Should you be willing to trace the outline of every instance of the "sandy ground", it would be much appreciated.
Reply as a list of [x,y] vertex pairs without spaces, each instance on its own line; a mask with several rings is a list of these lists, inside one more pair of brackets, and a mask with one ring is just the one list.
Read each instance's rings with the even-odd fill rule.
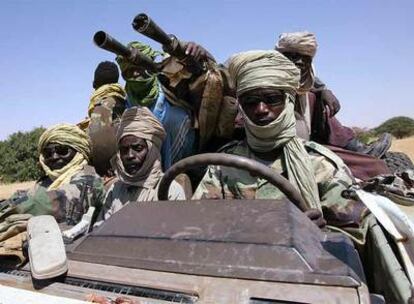
[[411,159],[414,163],[414,136],[411,136],[411,137],[403,139],[397,140],[395,140],[392,142],[391,151],[400,152],[402,152],[410,156]]
[[31,188],[35,183],[34,181],[30,181],[28,182],[16,183],[10,184],[6,184],[0,185],[0,200],[9,198],[15,191],[20,190],[25,190]]
[[[414,136],[399,140],[394,140],[392,144],[391,149],[393,151],[399,152],[403,152],[410,156],[414,162]],[[35,182],[31,181],[30,182],[16,183],[12,184],[0,185],[0,200],[5,199],[9,197],[17,190],[22,190],[31,188]]]

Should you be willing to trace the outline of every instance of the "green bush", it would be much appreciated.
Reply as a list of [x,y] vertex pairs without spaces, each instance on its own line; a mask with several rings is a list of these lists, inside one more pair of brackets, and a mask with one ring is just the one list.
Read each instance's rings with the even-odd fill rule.
[[376,135],[386,132],[390,133],[395,137],[400,139],[401,138],[408,137],[414,135],[414,119],[412,119],[408,117],[400,116],[401,117],[396,117],[389,119],[373,130]]
[[354,127],[353,130],[357,139],[366,144],[368,144],[377,138],[377,137],[372,131],[372,130]]
[[40,128],[36,128],[29,132],[18,132],[10,135],[8,139],[0,142],[0,181],[5,183],[22,181],[35,180],[42,176],[42,171],[38,164],[38,158],[37,145],[40,135],[46,130],[41,127]]

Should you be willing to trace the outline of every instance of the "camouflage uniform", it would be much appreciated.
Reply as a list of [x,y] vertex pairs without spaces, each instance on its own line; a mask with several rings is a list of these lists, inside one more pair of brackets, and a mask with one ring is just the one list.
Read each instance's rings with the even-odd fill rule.
[[121,116],[125,109],[125,101],[120,99],[116,97],[106,97],[101,100],[98,104],[96,104],[90,115],[90,124],[99,125],[97,124],[106,125],[110,125],[114,124],[119,123]]
[[94,218],[99,214],[104,197],[103,184],[101,179],[95,172],[94,168],[87,165],[73,176],[69,183],[61,185],[57,190],[47,190],[48,186],[52,183],[51,179],[47,177],[40,179],[31,191],[25,192],[21,191],[0,205],[0,256],[17,256],[21,262],[24,262],[25,258],[22,252],[23,243],[26,239],[26,231],[27,223],[31,216],[44,215],[53,215],[59,224],[62,231],[80,222],[83,214],[88,210],[89,206],[95,207]]
[[[319,192],[320,201],[325,218],[329,225],[345,229],[356,241],[363,242],[366,230],[361,223],[367,214],[367,209],[361,202],[343,198],[341,194],[345,190],[353,183],[353,178],[349,170],[340,158],[328,149],[314,142],[304,142],[305,147],[309,155]],[[248,172],[233,168],[214,166],[210,166],[201,182],[193,195],[193,199],[280,199],[285,196],[279,189],[262,179],[251,176]],[[268,165],[277,172],[287,177],[280,157],[271,162],[267,162],[260,159],[249,149],[245,140],[224,148],[224,152],[227,153],[247,157]]]
[[[68,225],[73,225],[79,222],[89,206],[93,206],[97,209],[95,213],[100,210],[104,197],[104,193],[102,180],[95,172],[94,168],[88,165],[72,177],[70,183],[64,184],[55,190],[46,190],[52,181],[47,177],[41,179],[37,183],[25,196],[16,197],[16,196],[2,204],[0,212],[0,221],[4,219],[11,214],[29,214],[34,216],[39,215],[53,215],[61,226]],[[83,191],[86,195],[81,195]]]
[[90,136],[92,144],[92,159],[93,165],[100,176],[110,177],[114,175],[109,161],[116,152],[116,133],[120,118],[125,108],[119,107],[120,101],[118,97],[108,97],[101,100],[93,109],[88,120],[88,126],[85,131]]

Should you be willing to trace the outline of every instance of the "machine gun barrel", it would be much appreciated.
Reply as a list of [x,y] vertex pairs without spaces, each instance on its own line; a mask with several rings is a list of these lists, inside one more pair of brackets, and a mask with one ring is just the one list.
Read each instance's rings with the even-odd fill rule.
[[169,46],[172,42],[173,36],[169,35],[162,30],[148,15],[142,13],[137,15],[134,19],[132,23],[133,28],[138,32],[158,42],[164,46]]
[[159,68],[157,64],[150,58],[141,53],[140,51],[135,48],[131,48],[127,47],[105,32],[103,31],[99,31],[95,33],[93,38],[94,42],[98,47],[123,57],[127,60],[136,65],[142,66],[149,71],[154,72],[158,72]]
[[[143,13],[139,14],[133,19],[132,26],[136,31],[162,44],[163,50],[173,56],[179,59],[183,59],[187,57],[185,53],[186,49],[185,45],[175,36],[164,32],[148,15]],[[193,60],[189,59],[190,65],[193,70],[198,71],[202,70],[201,64]]]

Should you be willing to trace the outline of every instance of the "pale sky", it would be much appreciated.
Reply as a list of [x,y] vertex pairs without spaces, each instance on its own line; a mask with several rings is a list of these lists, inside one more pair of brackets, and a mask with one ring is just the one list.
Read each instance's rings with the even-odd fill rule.
[[[33,1],[3,0],[0,12],[0,67],[4,74],[0,79],[0,100],[2,107],[0,113],[0,140],[19,130],[28,130],[41,125],[46,127],[61,122],[77,123],[85,116],[92,88],[93,71],[100,61],[114,59],[113,55],[96,47],[91,40],[97,30],[105,30],[125,44],[131,40],[151,41],[132,30],[131,23],[136,14],[144,12],[151,16],[165,31],[185,40],[198,42],[210,50],[219,62],[224,62],[232,53],[254,49],[272,49],[280,33],[285,32],[307,30],[316,33],[319,48],[314,62],[318,76],[332,89],[341,102],[342,108],[338,116],[342,123],[349,126],[374,127],[389,118],[402,115],[414,118],[414,108],[410,90],[414,87],[413,65],[414,41],[411,34],[414,27],[414,1],[330,1],[326,0],[308,1],[272,1],[268,0],[242,1],[193,1],[187,0],[151,1],[135,0],[111,1],[97,0],[89,1],[79,0],[73,1],[41,0]],[[151,42],[152,46],[161,49],[158,44]]]

